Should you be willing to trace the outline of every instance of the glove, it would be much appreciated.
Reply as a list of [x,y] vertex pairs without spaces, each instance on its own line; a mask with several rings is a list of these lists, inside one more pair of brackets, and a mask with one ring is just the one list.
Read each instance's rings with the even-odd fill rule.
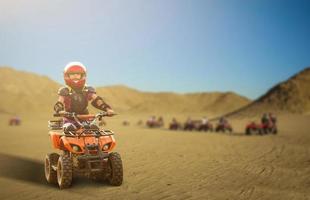
[[61,112],[59,111],[64,111],[64,106],[62,102],[59,101],[55,103],[57,104],[54,105],[54,111],[57,113]]

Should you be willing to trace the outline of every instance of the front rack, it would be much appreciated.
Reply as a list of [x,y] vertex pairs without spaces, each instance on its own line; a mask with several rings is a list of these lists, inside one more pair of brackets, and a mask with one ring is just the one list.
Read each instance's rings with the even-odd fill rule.
[[62,130],[63,126],[63,120],[49,120],[48,123],[48,128],[51,130]]
[[102,134],[98,135],[100,134],[96,135],[98,134],[93,134],[81,135],[77,135],[63,134],[59,134],[59,136],[71,137],[75,138],[74,137],[80,138],[93,137],[110,136],[115,134]]

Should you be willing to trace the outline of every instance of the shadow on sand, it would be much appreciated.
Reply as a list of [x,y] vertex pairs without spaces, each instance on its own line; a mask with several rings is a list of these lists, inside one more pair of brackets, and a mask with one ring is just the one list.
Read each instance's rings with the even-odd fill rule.
[[0,176],[6,178],[30,182],[33,183],[43,185],[47,185],[47,183],[45,179],[44,170],[44,164],[41,162],[29,159],[7,154],[1,153],[0,154]]
[[234,132],[228,135],[233,136],[245,137],[248,137],[245,133],[241,132]]
[[[39,161],[34,160],[17,156],[1,153],[0,154],[0,177],[22,181],[23,181],[47,187],[51,187],[58,188],[57,185],[48,184],[45,178],[44,169],[44,163]],[[108,186],[106,183],[96,182],[83,177],[75,177],[73,181],[73,185],[71,186],[78,188],[87,186],[96,187],[102,187]]]

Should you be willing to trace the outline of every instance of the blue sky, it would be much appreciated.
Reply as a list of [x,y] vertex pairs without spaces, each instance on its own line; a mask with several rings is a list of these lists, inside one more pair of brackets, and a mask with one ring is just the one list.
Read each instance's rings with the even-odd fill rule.
[[62,70],[69,61],[80,61],[88,67],[88,84],[98,86],[122,84],[145,91],[163,91],[186,92],[209,91],[233,91],[253,99],[261,95],[273,85],[288,78],[304,68],[310,65],[309,49],[310,43],[310,1],[286,0],[165,0],[94,0],[90,1],[80,0],[1,0],[0,5],[0,65],[10,66],[19,69],[46,75],[62,84]]

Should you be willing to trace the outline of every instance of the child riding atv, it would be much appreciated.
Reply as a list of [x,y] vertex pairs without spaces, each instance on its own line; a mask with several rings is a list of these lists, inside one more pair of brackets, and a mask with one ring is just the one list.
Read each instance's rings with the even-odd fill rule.
[[[86,81],[86,72],[87,74],[86,68],[82,63],[78,62],[70,62],[64,69],[64,79],[66,86],[59,89],[58,93],[59,97],[57,102],[54,106],[54,110],[57,114],[62,111],[70,112],[74,112],[76,114],[89,114],[87,109],[89,101],[95,108],[108,113],[108,115],[113,115],[114,111],[111,108],[101,97],[96,95],[96,90],[92,87],[85,85]],[[63,127],[65,132],[72,131],[76,130],[78,128],[78,124],[71,118],[64,117],[64,123]]]
[[[77,175],[83,175],[96,180],[107,180],[111,185],[120,186],[123,181],[123,172],[122,161],[119,153],[115,152],[111,152],[116,144],[113,131],[103,129],[97,126],[103,117],[109,117],[114,115],[114,112],[109,105],[106,104],[101,97],[97,96],[93,87],[85,87],[86,75],[86,69],[81,63],[76,62],[67,64],[64,71],[64,77],[67,87],[64,87],[59,90],[59,98],[54,107],[55,112],[54,117],[62,117],[62,120],[49,120],[49,126],[50,130],[49,133],[52,144],[54,148],[60,150],[62,154],[54,153],[47,154],[45,160],[45,176],[48,183],[57,183],[61,189],[70,187],[74,176]],[[89,100],[95,108],[99,108],[102,112],[95,115],[89,114],[87,108]]]

